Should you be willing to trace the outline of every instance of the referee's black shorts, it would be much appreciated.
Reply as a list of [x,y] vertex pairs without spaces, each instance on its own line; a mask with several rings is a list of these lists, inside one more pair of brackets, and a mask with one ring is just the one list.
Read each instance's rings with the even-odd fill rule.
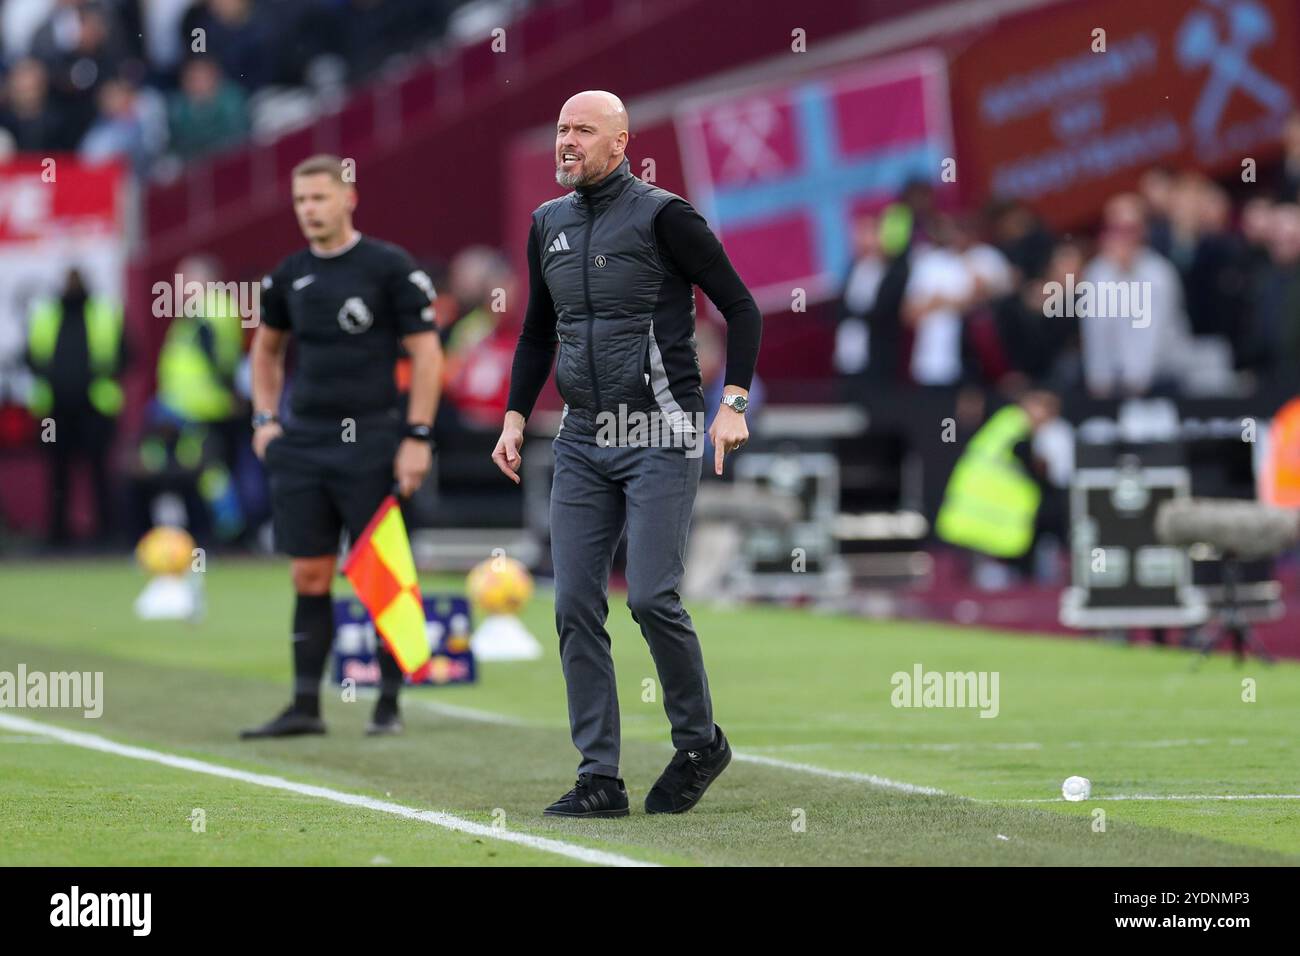
[[264,461],[269,472],[275,548],[293,557],[332,556],[338,554],[341,530],[346,529],[352,541],[360,535],[380,504],[394,486],[393,462],[402,434],[397,415],[357,419],[349,442],[343,421],[309,421],[298,419],[285,425],[283,435],[268,444]]

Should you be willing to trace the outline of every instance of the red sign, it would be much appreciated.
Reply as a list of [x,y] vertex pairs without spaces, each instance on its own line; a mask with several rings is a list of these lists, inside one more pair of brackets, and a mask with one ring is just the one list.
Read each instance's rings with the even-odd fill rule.
[[62,236],[83,238],[118,235],[119,231],[118,201],[122,170],[117,164],[86,166],[70,156],[20,160],[0,165],[0,243],[21,243]]
[[1154,165],[1194,166],[1218,175],[1242,168],[1243,159],[1265,160],[1275,152],[1283,121],[1296,104],[1299,25],[1294,0],[1099,0],[1054,8],[1002,24],[954,57],[952,89],[958,141],[962,146],[959,178],[966,194],[1022,197],[1059,226],[1091,219],[1106,196],[1133,186],[1138,173]]

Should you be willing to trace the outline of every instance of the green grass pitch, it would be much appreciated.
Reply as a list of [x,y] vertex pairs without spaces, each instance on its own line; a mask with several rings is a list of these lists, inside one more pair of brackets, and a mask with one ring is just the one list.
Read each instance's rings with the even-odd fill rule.
[[[483,665],[478,685],[407,691],[405,737],[371,740],[361,735],[370,705],[326,690],[327,738],[243,743],[236,731],[272,715],[288,699],[290,602],[286,562],[213,558],[205,575],[208,612],[202,623],[142,623],[130,611],[145,577],[126,560],[0,566],[0,670],[103,671],[106,704],[99,720],[65,710],[0,710],[0,714],[224,767],[448,814],[476,824],[650,863],[694,865],[862,864],[869,865],[1295,865],[1300,862],[1300,666],[1212,659],[1196,670],[1185,652],[1023,636],[907,622],[876,622],[777,608],[692,607],[708,666],[717,717],[739,755],[694,812],[679,817],[646,817],[639,803],[672,752],[649,653],[619,594],[611,595],[610,623],[620,682],[625,776],[634,808],[625,820],[578,822],[542,818],[539,809],[572,785],[574,767],[549,597],[540,592],[523,617],[547,649],[541,661]],[[411,865],[563,865],[583,862],[568,855],[325,799],[88,749],[0,722],[0,865]],[[927,671],[997,671],[1000,695],[998,716],[982,719],[974,709],[894,708],[890,676],[919,664]],[[1060,781],[1074,773],[1093,780],[1093,799],[1077,804],[1059,800]],[[459,581],[429,577],[426,592],[453,593]],[[1246,680],[1254,682],[1254,701],[1242,700]],[[201,833],[192,824],[195,809],[204,811]]]

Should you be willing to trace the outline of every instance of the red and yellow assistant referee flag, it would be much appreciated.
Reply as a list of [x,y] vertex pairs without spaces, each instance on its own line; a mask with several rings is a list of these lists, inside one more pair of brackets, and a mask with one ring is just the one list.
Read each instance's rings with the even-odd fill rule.
[[408,536],[397,499],[390,494],[380,506],[361,535],[353,544],[342,570],[353,586],[359,599],[369,612],[377,630],[404,673],[417,681],[422,680],[431,660],[424,610]]

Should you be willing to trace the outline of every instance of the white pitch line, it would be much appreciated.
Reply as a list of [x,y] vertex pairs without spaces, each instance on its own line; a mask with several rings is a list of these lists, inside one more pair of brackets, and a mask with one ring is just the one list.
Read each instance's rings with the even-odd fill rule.
[[[403,698],[403,704],[411,704],[420,709],[445,716],[470,722],[515,727],[551,728],[552,725],[491,711],[428,700],[418,696],[408,695]],[[366,687],[359,695],[363,699],[377,699],[378,693]]]
[[[1300,794],[1208,794],[1174,795],[1130,794],[1120,795],[1090,796],[1084,803],[1099,801],[1191,801],[1274,800],[1300,800]],[[1001,803],[1062,803],[1067,802],[1061,797],[1053,798],[1025,798],[981,799],[980,802]]]
[[472,722],[484,723],[493,725],[522,727],[527,726],[541,726],[525,720],[502,714],[462,706],[430,701],[417,700],[416,702],[421,708],[450,717]]
[[[733,760],[811,774],[818,776],[864,783],[880,788],[911,794],[952,796],[941,790],[894,780],[869,773],[836,770],[743,752],[733,752]],[[442,704],[430,701],[416,700],[423,709],[468,720],[514,726],[539,726],[519,718],[493,712]]]
[[800,772],[818,776],[864,783],[880,788],[909,794],[943,796],[956,796],[940,789],[907,783],[867,773],[835,770],[807,764],[793,762],[747,753],[733,752],[733,759],[744,762]]
[[815,742],[758,746],[750,749],[768,753],[822,751],[932,751],[941,752],[990,750],[999,751],[1036,751],[1054,748],[1071,749],[1101,748],[1110,749],[1120,748],[1155,749],[1182,747],[1199,747],[1223,744],[1230,746],[1243,746],[1250,742],[1244,738],[1193,738],[1189,739],[1161,739],[1145,741],[1066,741],[1047,744],[1040,742],[935,742],[931,743],[913,742],[892,743],[872,742],[845,743],[839,742]]
[[501,829],[467,820],[445,812],[418,809],[387,801],[319,786],[298,783],[276,776],[254,773],[216,764],[116,742],[101,736],[50,726],[23,718],[0,714],[0,727],[45,737],[87,749],[237,781],[385,813],[480,837],[507,842],[589,863],[610,866],[657,866],[657,864],[553,839]]
[[[1001,799],[965,796],[947,791],[855,770],[834,770],[809,763],[801,763],[764,756],[746,751],[732,753],[733,760],[837,780],[851,780],[884,790],[923,796],[943,796],[985,804],[1066,804],[1065,797],[1008,797]],[[416,698],[413,702],[422,709],[469,721],[500,724],[507,727],[542,727],[547,725],[491,710],[480,710]],[[1300,793],[1221,793],[1215,795],[1146,796],[1134,794],[1090,798],[1094,800],[1300,800]],[[1186,740],[1150,740],[1143,743],[1149,747],[1172,747],[1185,744],[1197,745],[1215,742],[1209,737],[1194,737]],[[1034,749],[1042,746],[1034,741],[1018,744],[994,744],[995,748],[1018,749]],[[947,749],[951,744],[917,744],[918,748]],[[832,748],[833,744],[795,744],[791,747]],[[1229,737],[1228,744],[1245,744],[1241,737]],[[1087,741],[1067,741],[1067,747],[1087,745]],[[760,747],[754,749],[774,751],[778,747]],[[859,749],[871,745],[858,745]]]

